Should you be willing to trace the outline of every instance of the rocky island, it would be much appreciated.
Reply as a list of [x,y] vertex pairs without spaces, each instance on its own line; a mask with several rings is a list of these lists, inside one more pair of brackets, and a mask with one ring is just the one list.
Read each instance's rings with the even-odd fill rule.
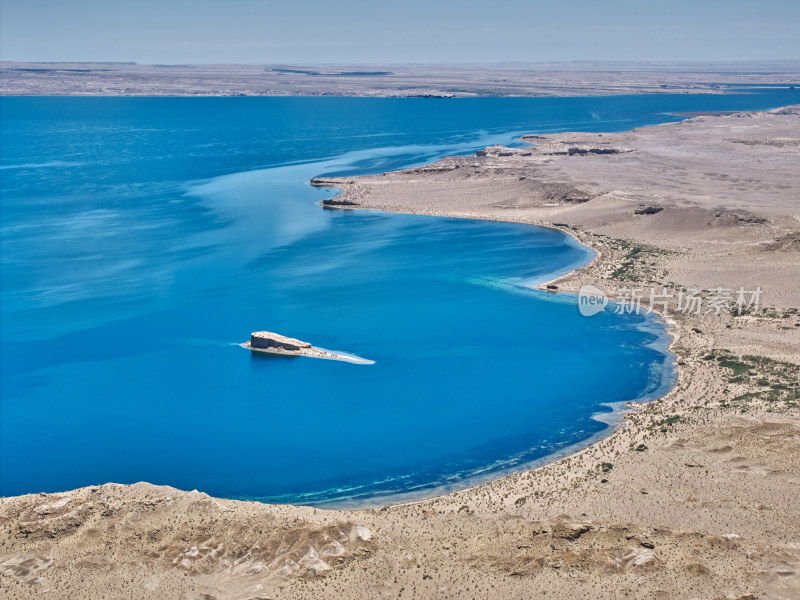
[[352,355],[332,352],[312,346],[310,343],[287,337],[279,334],[266,331],[258,331],[252,333],[249,341],[243,345],[252,351],[287,356],[303,356],[351,362],[358,364],[373,364],[375,362]]

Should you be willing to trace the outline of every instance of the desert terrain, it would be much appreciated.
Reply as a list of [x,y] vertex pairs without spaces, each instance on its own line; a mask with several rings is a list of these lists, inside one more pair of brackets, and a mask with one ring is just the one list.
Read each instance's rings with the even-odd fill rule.
[[[709,116],[621,133],[569,133],[526,137],[534,145],[523,148],[490,147],[473,156],[451,157],[418,169],[357,178],[318,178],[312,183],[342,188],[331,209],[369,209],[528,223],[559,228],[598,251],[593,263],[552,283],[559,293],[575,292],[589,283],[615,299],[623,288],[674,292],[658,310],[671,327],[679,381],[664,398],[631,408],[610,436],[576,453],[541,467],[428,500],[374,509],[337,511],[226,500],[149,484],[93,486],[72,491],[0,499],[0,589],[4,598],[185,598],[189,599],[342,598],[710,598],[800,598],[800,240],[800,106],[764,112]],[[682,311],[677,304],[680,289],[762,289],[758,310]]]
[[705,62],[591,62],[430,65],[407,64],[389,65],[244,65],[228,64],[206,65],[142,65],[135,63],[29,63],[0,61],[0,95],[199,96],[320,96],[418,97],[522,96],[570,96],[653,93],[720,93],[736,89],[730,86],[800,85],[800,61]]

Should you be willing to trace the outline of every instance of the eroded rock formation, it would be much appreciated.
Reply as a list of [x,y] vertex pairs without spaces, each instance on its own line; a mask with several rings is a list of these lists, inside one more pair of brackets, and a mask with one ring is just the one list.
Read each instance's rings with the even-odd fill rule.
[[272,350],[290,352],[299,352],[303,349],[312,349],[312,344],[278,334],[266,331],[259,331],[251,333],[250,344],[250,348],[255,349]]

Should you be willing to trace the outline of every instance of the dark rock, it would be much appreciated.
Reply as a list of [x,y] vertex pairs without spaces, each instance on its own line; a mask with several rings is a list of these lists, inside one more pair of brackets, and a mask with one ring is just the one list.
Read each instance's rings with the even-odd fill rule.
[[634,214],[639,215],[650,215],[655,214],[662,211],[664,207],[657,207],[650,206],[638,209],[634,211]]
[[264,331],[260,331],[251,333],[250,344],[251,348],[262,349],[274,349],[295,352],[307,348],[311,348],[311,344],[293,338],[289,338],[275,333]]
[[767,219],[765,218],[758,217],[748,214],[744,214],[742,215],[738,214],[734,214],[736,221],[740,223],[744,223],[761,224],[766,223]]
[[578,539],[583,535],[592,530],[591,525],[579,523],[561,523],[553,527],[553,536],[559,538],[574,541]]
[[324,178],[316,177],[310,180],[310,185],[316,187],[328,187],[336,185],[329,180]]
[[588,148],[590,149],[575,147],[570,147],[567,152],[569,156],[577,155],[598,154],[596,155],[617,154],[620,152],[618,149],[612,148]]
[[327,199],[320,202],[324,206],[332,207],[351,206],[358,206],[358,203],[346,200]]

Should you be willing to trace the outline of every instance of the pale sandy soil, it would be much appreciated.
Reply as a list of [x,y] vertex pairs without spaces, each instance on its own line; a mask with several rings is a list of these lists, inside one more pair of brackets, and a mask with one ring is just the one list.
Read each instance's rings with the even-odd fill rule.
[[[343,187],[343,200],[385,210],[556,225],[600,252],[592,264],[556,282],[562,292],[590,283],[613,295],[618,286],[761,287],[768,310],[752,316],[671,314],[680,380],[667,397],[632,410],[612,435],[574,455],[541,468],[423,502],[364,511],[328,511],[213,499],[203,494],[141,484],[0,499],[0,590],[5,598],[462,598],[800,598],[800,389],[800,108],[761,113],[706,117],[618,134],[562,134],[533,139],[537,146],[522,150],[491,148],[482,156],[449,158],[421,169],[355,179],[318,181]],[[619,150],[617,154],[569,154],[569,148]],[[650,207],[663,211],[637,215],[634,211]]]

